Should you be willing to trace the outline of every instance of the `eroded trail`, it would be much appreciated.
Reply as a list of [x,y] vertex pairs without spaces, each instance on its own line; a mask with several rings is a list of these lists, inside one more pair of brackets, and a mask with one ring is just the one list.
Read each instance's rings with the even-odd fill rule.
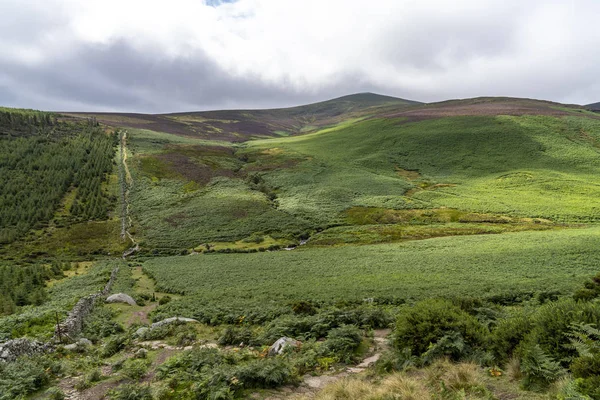
[[265,398],[265,400],[305,400],[313,398],[315,394],[326,386],[339,380],[355,374],[361,373],[365,371],[377,361],[385,351],[389,350],[388,337],[391,332],[391,329],[380,329],[374,331],[373,346],[369,349],[368,354],[360,363],[355,366],[346,368],[346,369],[329,374],[315,376],[305,375],[302,382],[298,387],[285,387]]
[[129,231],[129,229],[132,225],[132,219],[130,213],[130,208],[129,195],[134,182],[127,164],[128,155],[127,150],[127,130],[121,132],[120,139],[120,153],[121,163],[120,167],[122,171],[120,178],[121,182],[122,214],[122,222],[121,237],[124,241],[127,236],[133,245],[132,247],[123,253],[123,259],[139,250],[139,246]]

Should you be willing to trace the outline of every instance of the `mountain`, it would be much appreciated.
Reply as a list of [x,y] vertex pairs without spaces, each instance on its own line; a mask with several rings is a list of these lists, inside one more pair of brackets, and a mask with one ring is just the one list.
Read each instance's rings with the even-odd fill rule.
[[598,103],[594,103],[586,105],[585,108],[590,109],[596,111],[600,111],[600,102],[596,102]]
[[252,139],[293,135],[314,131],[327,126],[336,124],[346,119],[357,118],[379,113],[389,109],[397,110],[420,104],[419,102],[371,93],[359,93],[321,102],[288,108],[256,110],[226,110],[164,114],[112,113],[63,113],[73,117],[82,118],[95,117],[99,122],[107,125],[150,130],[206,139],[221,140],[236,142]]

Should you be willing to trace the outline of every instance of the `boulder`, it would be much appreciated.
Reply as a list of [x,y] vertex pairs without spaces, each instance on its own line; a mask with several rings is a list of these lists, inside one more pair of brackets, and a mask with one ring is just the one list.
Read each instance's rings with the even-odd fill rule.
[[74,343],[67,345],[63,346],[66,350],[71,351],[84,352],[87,347],[92,346],[92,342],[86,338],[82,338],[80,339]]
[[135,352],[134,357],[136,358],[143,359],[147,358],[148,351],[146,349],[142,348],[141,348]]
[[150,328],[153,329],[161,326],[166,325],[173,323],[178,323],[185,322],[183,323],[192,322],[200,322],[196,320],[191,318],[177,317],[171,317],[152,324],[151,324]]
[[124,293],[118,293],[110,296],[106,299],[107,304],[108,303],[125,303],[133,306],[137,305],[136,301],[130,296]]
[[143,336],[146,332],[150,331],[150,328],[148,327],[142,327],[138,329],[137,329],[135,333],[134,332],[134,336],[139,337]]
[[289,347],[296,348],[300,346],[301,342],[288,337],[282,337],[275,342],[268,350],[268,356],[273,356],[277,355],[282,354],[285,349]]

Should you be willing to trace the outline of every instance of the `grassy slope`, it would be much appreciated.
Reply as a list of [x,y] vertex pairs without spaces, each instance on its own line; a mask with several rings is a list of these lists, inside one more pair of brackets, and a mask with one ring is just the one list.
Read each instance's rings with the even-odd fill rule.
[[[248,144],[249,151],[276,147],[289,154],[299,154],[308,159],[296,168],[269,172],[264,178],[278,188],[281,208],[290,212],[316,216],[323,221],[332,221],[339,212],[352,206],[400,208],[449,207],[471,211],[498,213],[570,221],[597,220],[600,215],[594,202],[600,193],[598,175],[600,168],[597,146],[600,135],[600,123],[596,120],[572,117],[527,116],[469,117],[460,116],[406,123],[401,120],[369,120],[338,129],[301,137],[252,142]],[[406,178],[405,170],[419,172],[411,178]]]
[[[133,209],[139,234],[147,248],[191,248],[206,242],[234,242],[256,234],[272,236],[286,244],[301,233],[338,225],[354,225],[346,213],[352,208],[403,209],[438,209],[445,207],[470,212],[545,219],[560,222],[594,222],[600,215],[594,201],[600,194],[598,146],[600,135],[600,120],[566,114],[562,116],[544,115],[507,116],[457,116],[427,119],[411,122],[405,118],[350,120],[312,134],[302,136],[253,141],[238,145],[135,130],[130,131],[130,146],[134,153],[132,163],[134,176]],[[368,239],[367,242],[390,241],[383,239]],[[251,183],[258,176],[259,184]],[[430,222],[416,221],[422,225]]]
[[190,304],[191,308],[206,303],[230,304],[242,302],[248,305],[274,301],[313,300],[321,301],[360,300],[364,298],[393,296],[410,300],[441,296],[488,296],[525,291],[558,290],[567,293],[579,285],[587,277],[596,272],[600,256],[595,246],[600,235],[600,228],[546,232],[529,232],[435,239],[394,244],[310,249],[267,253],[177,257],[147,260],[143,266],[157,279],[159,287],[195,295],[198,301]]

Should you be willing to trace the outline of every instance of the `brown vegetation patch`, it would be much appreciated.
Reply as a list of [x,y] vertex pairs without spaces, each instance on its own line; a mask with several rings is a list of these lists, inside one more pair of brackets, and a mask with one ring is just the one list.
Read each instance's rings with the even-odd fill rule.
[[[557,103],[536,100],[522,99],[498,98],[476,98],[478,99],[460,100],[455,100],[429,104],[397,112],[388,113],[383,116],[390,118],[407,118],[408,122],[415,122],[427,119],[460,116],[488,116],[509,115],[513,116],[532,115],[565,116],[573,114],[556,107],[567,107]],[[574,107],[574,112],[578,109]]]
[[403,169],[399,167],[396,167],[396,172],[398,176],[405,178],[412,181],[412,180],[416,180],[421,178],[421,174],[418,171],[414,170],[409,170]]
[[165,163],[171,171],[188,180],[193,181],[201,185],[206,185],[213,178],[219,176],[234,177],[235,173],[230,170],[217,168],[196,162],[185,155],[180,153],[169,152],[158,155],[156,158]]
[[165,218],[164,221],[168,223],[171,227],[176,228],[180,226],[181,222],[185,221],[188,217],[186,213],[182,212],[178,213],[177,213]]

